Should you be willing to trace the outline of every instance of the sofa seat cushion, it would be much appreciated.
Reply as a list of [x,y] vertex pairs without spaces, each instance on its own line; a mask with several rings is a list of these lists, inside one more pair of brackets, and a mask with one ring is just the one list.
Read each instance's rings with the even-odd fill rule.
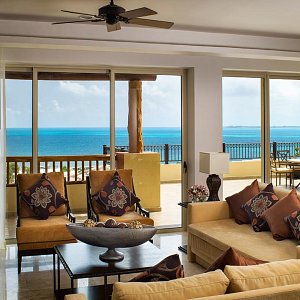
[[112,300],[173,300],[192,299],[198,297],[217,295],[221,295],[225,293],[229,283],[228,279],[220,269],[212,272],[174,280],[166,281],[144,283],[136,282],[125,283],[119,282],[114,283],[113,289]]
[[[145,225],[149,225],[153,226],[154,224],[154,223],[153,219],[146,217],[145,217],[134,211],[131,211],[127,212],[121,216],[113,216],[113,219],[119,223],[121,222],[128,223],[135,220]],[[104,222],[108,219],[111,219],[112,217],[111,215],[100,213],[99,215],[98,213],[99,220],[100,222]]]
[[298,244],[296,240],[290,240],[278,241],[274,240],[270,232],[255,232],[250,225],[247,224],[239,225],[235,223],[234,219],[225,219],[221,220],[190,224],[188,227],[188,232],[193,235],[194,235],[221,250],[224,252],[230,247],[234,248],[246,256],[256,259],[267,261],[287,260],[288,259],[297,258],[296,246]]
[[67,241],[74,240],[74,238],[69,232],[66,227],[66,224],[69,224],[70,222],[67,216],[51,216],[46,220],[39,220],[32,218],[25,218],[20,220],[20,227],[17,227],[16,232],[17,242],[18,244],[27,243],[38,243],[63,241]]
[[291,284],[300,284],[300,260],[296,259],[290,259],[292,260],[278,261],[259,265],[249,266],[226,266],[224,271],[225,275],[229,278],[230,282],[228,289],[228,293],[240,292],[244,291],[253,290],[278,286],[283,286]]

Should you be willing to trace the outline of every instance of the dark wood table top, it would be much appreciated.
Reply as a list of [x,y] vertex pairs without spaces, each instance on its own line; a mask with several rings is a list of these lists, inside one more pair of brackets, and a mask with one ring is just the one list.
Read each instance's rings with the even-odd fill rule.
[[166,257],[164,253],[150,242],[147,242],[143,244],[135,247],[127,248],[118,248],[117,250],[122,252],[124,255],[124,259],[119,262],[114,262],[110,263],[104,262],[99,259],[99,255],[107,250],[106,248],[91,246],[84,243],[73,243],[56,246],[54,248],[69,276],[74,279],[83,278],[117,275],[139,272],[153,266]]

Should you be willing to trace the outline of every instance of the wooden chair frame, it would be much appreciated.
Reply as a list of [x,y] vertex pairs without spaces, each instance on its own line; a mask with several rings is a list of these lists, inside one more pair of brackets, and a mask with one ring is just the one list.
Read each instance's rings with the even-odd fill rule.
[[[19,250],[18,248],[18,274],[20,274],[21,270],[22,257],[25,256],[31,256],[55,254],[54,248],[53,247],[51,248],[36,249],[26,250]],[[20,212],[20,203],[19,205],[21,195],[19,186],[18,181],[16,185],[17,199],[17,227],[20,227],[20,219],[21,221]],[[69,205],[69,201],[66,204],[67,209],[66,211],[66,215],[68,218],[70,222],[74,223],[76,222],[76,218],[73,214]],[[66,183],[66,179],[64,177],[64,186],[65,198],[68,199]]]
[[[92,199],[91,190],[90,179],[88,175],[86,178],[86,184],[87,202],[87,212],[88,218],[92,219],[97,222],[99,222],[99,217],[92,207]],[[141,215],[145,217],[150,217],[150,212],[143,208],[139,202],[135,204],[135,211]],[[135,193],[133,182],[132,183],[132,191],[134,195]]]

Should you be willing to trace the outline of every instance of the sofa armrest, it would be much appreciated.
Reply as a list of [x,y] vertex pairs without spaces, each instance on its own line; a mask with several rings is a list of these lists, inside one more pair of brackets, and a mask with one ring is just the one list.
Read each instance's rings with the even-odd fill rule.
[[83,294],[68,294],[70,295],[65,295],[64,300],[87,300],[86,296]]
[[242,299],[261,300],[289,300],[300,299],[300,284],[293,284],[291,285],[279,286],[275,287],[265,288],[234,293],[221,295],[204,297],[200,298],[195,298],[191,300],[238,300]]
[[216,220],[225,219],[231,218],[231,212],[229,207],[226,201],[215,201],[211,202],[203,202],[191,203],[188,205],[187,214],[187,225],[191,224],[196,223]]

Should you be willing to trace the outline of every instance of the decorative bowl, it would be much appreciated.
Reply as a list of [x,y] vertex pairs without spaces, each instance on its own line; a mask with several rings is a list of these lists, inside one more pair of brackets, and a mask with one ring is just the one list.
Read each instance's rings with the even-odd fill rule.
[[70,233],[78,240],[90,245],[100,247],[105,247],[109,249],[106,252],[101,254],[99,256],[102,261],[120,261],[124,259],[124,254],[114,249],[116,248],[122,248],[133,247],[144,243],[149,240],[153,237],[157,230],[155,227],[148,225],[143,225],[143,228],[139,229],[123,228],[92,227],[86,227],[79,223],[72,223],[66,225]]

